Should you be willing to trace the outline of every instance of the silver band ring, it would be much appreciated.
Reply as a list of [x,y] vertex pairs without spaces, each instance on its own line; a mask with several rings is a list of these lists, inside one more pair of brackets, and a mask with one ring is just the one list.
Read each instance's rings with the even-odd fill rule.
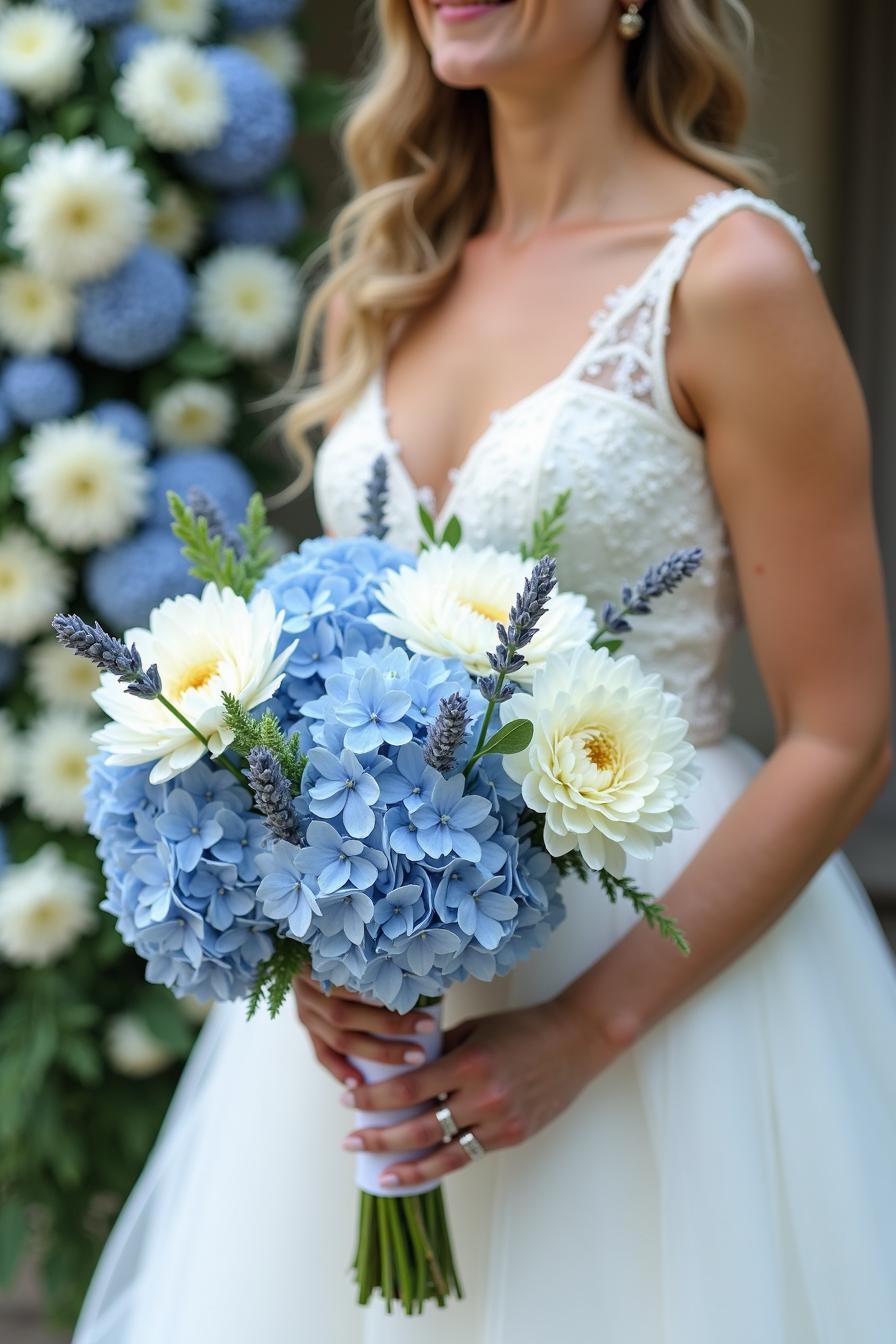
[[487,1151],[472,1132],[468,1130],[459,1137],[458,1142],[466,1155],[471,1162],[475,1162],[486,1156]]
[[450,1109],[446,1104],[436,1110],[435,1117],[442,1131],[442,1143],[449,1143],[459,1132],[459,1128]]

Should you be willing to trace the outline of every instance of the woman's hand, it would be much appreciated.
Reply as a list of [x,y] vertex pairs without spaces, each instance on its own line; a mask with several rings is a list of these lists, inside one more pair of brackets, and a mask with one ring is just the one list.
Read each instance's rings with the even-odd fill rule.
[[515,1145],[540,1131],[568,1106],[595,1074],[594,1051],[583,1039],[578,1020],[559,999],[536,1007],[501,1013],[463,1023],[445,1034],[445,1052],[434,1062],[389,1081],[354,1087],[343,1096],[343,1103],[363,1111],[394,1110],[431,1102],[431,1110],[402,1124],[353,1131],[343,1145],[351,1151],[398,1152],[435,1147],[433,1152],[416,1161],[399,1163],[383,1172],[381,1184],[393,1189],[437,1179],[469,1162],[457,1141],[445,1144],[435,1114],[438,1096],[447,1094],[447,1103],[461,1132],[470,1128],[487,1151]]

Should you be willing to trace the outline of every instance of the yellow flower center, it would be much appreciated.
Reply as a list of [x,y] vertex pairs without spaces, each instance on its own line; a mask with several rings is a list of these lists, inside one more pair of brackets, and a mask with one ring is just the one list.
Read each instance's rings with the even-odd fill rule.
[[37,931],[48,931],[58,924],[59,911],[55,903],[51,899],[38,904],[32,908],[28,917],[31,927]]
[[97,482],[94,477],[83,474],[70,476],[69,485],[71,494],[83,500],[95,495],[97,492]]
[[83,756],[75,753],[71,753],[61,757],[57,764],[57,775],[65,780],[70,781],[73,785],[86,782],[87,777],[85,760]]
[[506,623],[508,615],[508,607],[503,606],[499,609],[496,605],[480,600],[464,596],[458,595],[457,601],[469,610],[493,623],[499,622]]
[[8,565],[0,565],[0,592],[9,594],[14,592],[21,587],[21,574],[15,567]]
[[28,56],[39,53],[44,43],[43,35],[38,31],[23,30],[15,38],[14,45],[19,55]]
[[202,689],[219,671],[219,660],[215,658],[210,658],[194,664],[185,669],[178,680],[171,685],[170,696],[176,700],[182,697],[187,691]]
[[618,744],[605,730],[592,728],[588,730],[583,739],[583,748],[589,760],[599,771],[614,773],[618,768],[620,756]]
[[264,300],[259,290],[252,286],[246,285],[237,290],[235,297],[236,307],[246,315],[253,315],[263,310]]
[[170,83],[170,88],[173,95],[180,104],[188,107],[198,101],[198,91],[191,73],[184,72],[175,74]]
[[73,230],[85,230],[94,227],[96,217],[95,208],[92,202],[83,199],[71,201],[65,211],[65,221]]
[[182,408],[179,419],[181,428],[187,430],[194,430],[203,427],[206,421],[206,413],[202,407],[195,405],[187,405]]

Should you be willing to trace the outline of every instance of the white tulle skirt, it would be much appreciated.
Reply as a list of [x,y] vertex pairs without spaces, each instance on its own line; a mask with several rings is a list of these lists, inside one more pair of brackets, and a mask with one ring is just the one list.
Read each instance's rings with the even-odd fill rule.
[[[352,1119],[337,1103],[338,1085],[316,1065],[293,1011],[247,1024],[241,1005],[215,1008],[202,1033],[151,1159],[108,1243],[75,1334],[76,1344],[405,1344],[554,1344],[555,1340],[605,1344],[892,1344],[896,1334],[896,971],[865,894],[843,857],[835,856],[760,943],[657,1027],[583,1092],[563,1116],[537,1138],[448,1178],[449,1209],[467,1298],[413,1320],[356,1305],[348,1275],[356,1208],[351,1159],[339,1147]],[[609,907],[599,890],[571,881],[568,918],[546,949],[502,983],[456,987],[449,996],[448,1019],[542,1001],[577,975],[619,938],[632,921],[629,911]],[[732,738],[698,752],[703,778],[692,809],[700,822],[633,875],[658,895],[670,884],[759,767],[760,757]]]

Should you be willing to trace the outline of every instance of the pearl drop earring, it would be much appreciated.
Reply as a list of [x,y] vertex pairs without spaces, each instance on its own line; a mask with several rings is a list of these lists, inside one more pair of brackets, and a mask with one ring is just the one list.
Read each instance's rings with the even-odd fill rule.
[[625,11],[620,15],[618,23],[618,30],[622,38],[627,41],[632,41],[641,36],[646,22],[637,4],[629,2]]

